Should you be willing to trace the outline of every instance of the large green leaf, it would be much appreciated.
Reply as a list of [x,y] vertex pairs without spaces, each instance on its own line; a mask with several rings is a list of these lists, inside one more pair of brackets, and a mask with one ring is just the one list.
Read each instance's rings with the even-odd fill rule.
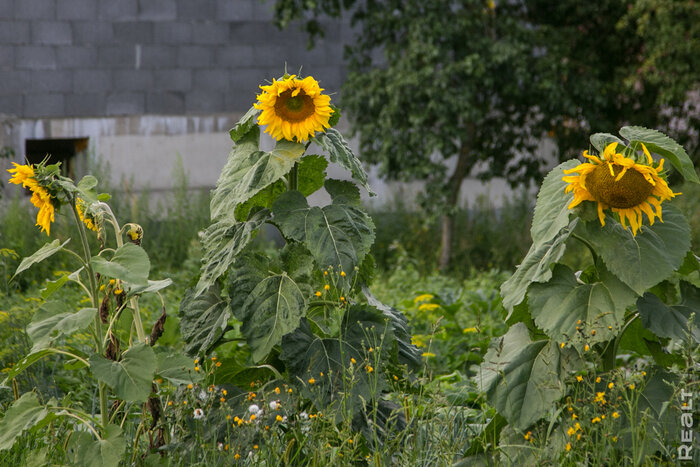
[[624,230],[620,223],[610,218],[603,228],[598,222],[583,222],[579,224],[580,233],[593,247],[603,260],[609,270],[636,292],[641,295],[650,287],[669,277],[682,263],[690,246],[690,228],[683,214],[674,205],[664,205],[663,222],[657,222],[652,226],[645,226],[634,237],[629,230]]
[[5,378],[1,384],[0,382],[0,388],[7,388],[12,379],[24,371],[29,367],[38,361],[47,356],[55,353],[55,349],[48,348],[32,352],[24,357],[18,362],[5,374]]
[[156,369],[156,359],[152,348],[147,343],[138,343],[124,352],[120,361],[113,361],[96,354],[92,355],[89,360],[91,371],[99,381],[103,382],[110,386],[118,398],[127,401],[145,402],[150,394],[154,374]]
[[119,464],[126,449],[126,442],[121,429],[118,425],[108,424],[106,428],[104,438],[95,440],[90,432],[78,431],[72,433],[68,444],[68,448],[71,459],[71,465],[78,467],[117,467]]
[[298,169],[298,189],[304,196],[308,196],[312,194],[322,187],[326,178],[326,169],[328,165],[328,161],[323,156],[317,155],[307,155],[301,159]]
[[196,372],[194,369],[195,364],[193,359],[180,353],[173,353],[162,350],[156,353],[156,374],[167,380],[174,385],[180,385],[194,383],[201,381],[204,376],[202,372]]
[[32,392],[27,392],[14,402],[7,410],[4,416],[0,422],[0,451],[10,449],[13,445],[17,437],[40,422],[50,414],[49,410],[40,404],[37,395]]
[[326,187],[331,189],[334,203],[323,207],[310,207],[302,194],[295,190],[283,194],[273,205],[274,222],[278,225],[284,236],[304,243],[315,259],[319,268],[340,267],[350,278],[354,272],[354,268],[359,265],[369,250],[374,238],[374,226],[372,220],[359,206],[359,197],[348,188],[339,189],[339,185],[327,182]]
[[603,153],[606,146],[612,142],[616,142],[624,145],[624,142],[616,136],[608,133],[596,133],[590,136],[590,141],[594,148],[601,154]]
[[397,360],[399,364],[407,365],[411,370],[418,371],[423,363],[421,359],[421,350],[416,346],[412,344],[412,336],[406,316],[398,310],[382,303],[371,294],[368,287],[363,286],[362,290],[367,300],[368,304],[377,308],[388,320],[391,325],[397,347]]
[[[393,345],[393,334],[385,316],[376,308],[365,305],[352,305],[343,317],[341,334],[342,338],[321,338],[313,333],[306,319],[302,319],[301,324],[294,332],[284,336],[280,358],[285,364],[290,375],[298,381],[304,394],[322,407],[347,396],[345,403],[347,409],[357,412],[364,408],[363,401],[369,401],[373,395],[378,395],[386,384],[383,375],[383,366],[390,361],[389,350]],[[371,347],[379,350],[376,355],[366,352]],[[372,374],[367,371],[367,364],[373,367]],[[310,377],[315,379],[314,385],[308,384]],[[370,354],[374,357],[371,362],[367,358]],[[355,364],[351,365],[351,359],[355,360]]]
[[33,265],[42,261],[63,249],[64,247],[70,240],[69,238],[61,244],[59,240],[57,239],[44,245],[32,255],[23,259],[14,274],[11,280],[19,274]]
[[143,285],[148,285],[148,277],[150,269],[150,262],[147,254],[143,248],[132,243],[126,243],[117,249],[111,259],[108,260],[100,256],[94,256],[91,260],[92,267],[96,272],[111,278],[119,279],[138,286]]
[[154,281],[150,280],[147,281],[147,284],[138,286],[132,286],[129,290],[129,295],[134,295],[148,293],[154,293],[159,291],[170,286],[173,282],[170,278],[166,278],[166,279]]
[[249,242],[257,231],[270,217],[270,211],[265,208],[253,214],[246,222],[238,222],[231,218],[223,219],[209,226],[202,237],[202,243],[205,251],[201,269],[201,274],[196,287],[196,295],[198,296],[214,284],[219,277],[225,273],[236,257]]
[[68,275],[64,274],[54,281],[50,281],[46,283],[45,287],[41,291],[41,297],[46,300],[54,293],[62,288],[70,279]]
[[485,392],[488,400],[515,429],[523,430],[545,416],[552,410],[554,403],[566,393],[564,381],[569,370],[580,363],[574,349],[560,349],[556,343],[549,340],[531,341],[526,324],[517,323],[503,336],[493,340],[484,358],[477,379],[481,391]]
[[562,229],[568,226],[572,211],[567,208],[571,201],[571,196],[565,194],[566,183],[562,179],[565,175],[563,171],[579,165],[579,160],[571,160],[563,163],[554,168],[545,178],[539,192],[532,222],[531,233],[534,244],[539,245],[557,236]]
[[211,219],[233,218],[236,206],[248,200],[261,190],[285,176],[306,150],[304,145],[284,140],[279,141],[274,149],[270,152],[258,151],[259,137],[259,131],[256,127],[243,136],[233,149],[226,164],[221,173],[211,202]]
[[68,311],[69,309],[68,305],[63,302],[52,301],[44,303],[34,315],[31,322],[27,327],[27,333],[34,344],[32,350],[34,352],[49,346],[54,340],[60,337],[69,335],[76,331],[84,328],[91,324],[97,310],[94,308],[85,308],[75,312]]
[[215,284],[202,294],[197,296],[194,288],[187,289],[181,302],[179,311],[181,332],[183,338],[186,343],[185,350],[189,355],[197,355],[206,353],[210,348],[214,346],[223,335],[231,315],[226,302],[220,297],[219,286]]
[[266,357],[272,348],[280,343],[284,335],[296,329],[306,310],[306,297],[300,286],[284,273],[267,277],[254,288],[243,304],[243,313],[244,317],[241,330],[247,341],[251,351],[251,356],[254,362],[258,362]]
[[648,150],[665,158],[681,173],[686,180],[696,183],[700,183],[691,159],[687,154],[683,147],[667,136],[659,131],[637,126],[628,126],[620,129],[620,134],[625,138],[630,141],[632,148],[643,142]]
[[256,122],[255,118],[261,111],[252,106],[234,126],[229,132],[230,136],[234,143],[237,143],[254,128],[256,128]]
[[637,295],[623,283],[607,271],[601,271],[599,281],[590,284],[579,282],[573,272],[565,265],[556,265],[551,280],[543,284],[533,284],[528,293],[529,310],[537,326],[546,332],[552,340],[574,345],[580,350],[584,345],[607,341],[615,337],[624,324],[625,309],[634,303]]
[[515,306],[522,302],[531,283],[548,281],[552,277],[551,265],[560,259],[566,250],[566,241],[580,220],[576,217],[553,238],[539,244],[533,244],[525,257],[514,273],[500,288],[504,306],[509,311],[507,319],[509,318]]
[[352,177],[357,181],[372,195],[374,195],[368,184],[368,177],[360,161],[355,155],[350,147],[344,139],[341,133],[333,128],[329,128],[325,133],[317,133],[313,140],[328,152],[331,161],[340,165],[351,172]]
[[[680,281],[681,301],[676,305],[670,306],[664,303],[655,295],[651,293],[646,293],[637,302],[637,306],[643,325],[659,337],[685,340],[689,334],[696,342],[700,344],[700,330],[697,323],[700,318],[700,289],[685,281]],[[690,315],[695,314],[695,320],[690,329]]]

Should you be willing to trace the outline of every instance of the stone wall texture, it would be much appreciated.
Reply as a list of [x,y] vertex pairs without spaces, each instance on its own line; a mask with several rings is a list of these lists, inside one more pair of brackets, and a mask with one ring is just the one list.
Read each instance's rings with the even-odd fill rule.
[[286,63],[288,72],[293,73],[303,66],[303,72],[315,76],[328,93],[338,92],[346,73],[342,59],[343,45],[351,40],[352,31],[345,20],[327,24],[327,37],[318,41],[314,49],[306,50],[307,37],[296,24],[281,32],[272,23],[272,0],[0,0],[0,113],[22,118],[95,117],[150,114],[171,115],[191,115],[241,111],[250,107],[260,84],[282,74]]

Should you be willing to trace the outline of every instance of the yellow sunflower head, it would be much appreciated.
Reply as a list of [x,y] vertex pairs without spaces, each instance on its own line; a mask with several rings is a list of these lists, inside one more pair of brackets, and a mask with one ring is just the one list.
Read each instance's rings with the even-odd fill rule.
[[95,219],[90,215],[85,213],[85,203],[81,198],[77,198],[75,206],[78,215],[80,219],[85,225],[88,229],[97,232],[98,230],[97,224]]
[[[623,228],[627,229],[626,221],[628,220],[634,237],[642,225],[643,213],[647,215],[651,226],[654,222],[656,216],[662,222],[662,202],[680,194],[670,190],[666,182],[660,175],[663,169],[663,158],[654,168],[654,162],[647,148],[642,144],[642,149],[646,158],[646,165],[615,151],[618,143],[613,142],[606,146],[602,159],[585,151],[582,155],[589,161],[563,172],[567,175],[561,179],[567,183],[566,194],[573,191],[574,197],[568,208],[572,209],[583,201],[597,202],[598,216],[602,226],[606,225],[604,210],[609,209],[618,214]],[[579,175],[568,175],[577,172]]]
[[333,112],[330,103],[330,97],[321,93],[323,90],[315,79],[309,76],[303,79],[297,79],[295,75],[289,75],[278,81],[274,79],[272,84],[267,86],[260,86],[263,92],[258,96],[254,107],[262,111],[258,117],[258,124],[262,126],[267,125],[266,132],[277,140],[285,139],[291,141],[304,142],[318,132],[330,127],[329,120]]
[[7,170],[13,175],[9,181],[15,184],[21,185],[26,188],[29,188],[32,192],[31,202],[35,207],[39,208],[36,225],[38,226],[49,235],[51,223],[55,221],[55,209],[52,197],[45,187],[40,186],[35,174],[34,169],[31,165],[20,165],[13,162],[15,167]]

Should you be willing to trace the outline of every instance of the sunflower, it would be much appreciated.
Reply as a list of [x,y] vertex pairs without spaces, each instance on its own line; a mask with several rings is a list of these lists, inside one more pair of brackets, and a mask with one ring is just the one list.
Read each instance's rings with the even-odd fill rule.
[[297,79],[295,75],[291,75],[279,81],[273,79],[273,84],[259,87],[264,91],[258,96],[254,107],[262,111],[258,117],[258,125],[267,125],[266,132],[277,140],[285,139],[291,141],[304,142],[318,132],[330,127],[329,120],[333,112],[330,103],[330,96],[322,94],[323,90],[315,79],[309,75],[303,79]]
[[88,229],[97,232],[98,230],[95,220],[92,216],[85,214],[85,203],[81,198],[77,198],[75,206],[78,216]]
[[[650,225],[653,225],[656,217],[663,223],[661,203],[682,193],[674,193],[660,175],[663,170],[663,158],[654,168],[654,162],[647,148],[642,144],[642,148],[647,160],[647,164],[643,164],[616,152],[617,143],[613,142],[606,146],[602,159],[584,151],[583,156],[590,161],[563,172],[568,175],[561,179],[567,183],[566,194],[573,191],[574,197],[568,208],[572,209],[583,201],[592,201],[597,202],[598,215],[601,225],[605,226],[605,215],[604,210],[609,209],[618,214],[623,228],[627,229],[626,220],[630,224],[634,237],[642,225],[642,212],[647,215]],[[578,175],[567,176],[572,173],[578,173]]]
[[44,187],[40,186],[33,169],[32,165],[20,165],[13,162],[14,168],[8,170],[12,175],[9,182],[28,188],[32,191],[31,203],[40,210],[37,215],[37,224],[48,236],[50,233],[50,225],[55,219],[55,211],[51,195]]

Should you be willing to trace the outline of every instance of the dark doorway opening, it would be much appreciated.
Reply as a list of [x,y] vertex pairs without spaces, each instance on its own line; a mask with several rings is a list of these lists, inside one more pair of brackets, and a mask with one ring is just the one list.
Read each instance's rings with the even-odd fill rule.
[[53,164],[61,162],[61,173],[65,176],[76,179],[77,160],[76,156],[85,152],[88,146],[89,137],[82,137],[80,138],[31,139],[25,140],[25,154],[27,159],[30,164],[38,164],[47,158],[47,164]]

